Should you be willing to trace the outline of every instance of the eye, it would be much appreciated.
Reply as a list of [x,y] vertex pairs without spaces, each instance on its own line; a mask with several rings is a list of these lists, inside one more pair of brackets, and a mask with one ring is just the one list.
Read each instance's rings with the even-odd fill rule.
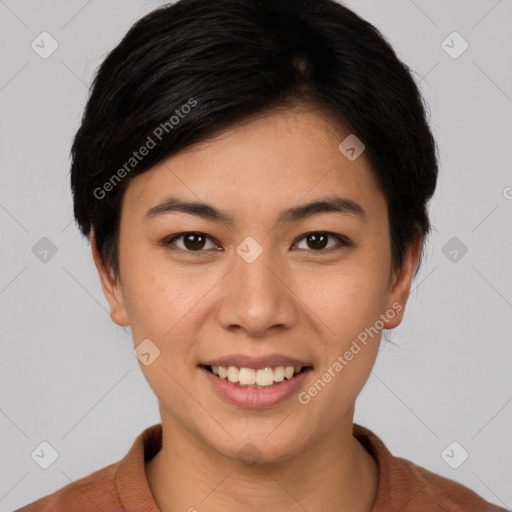
[[[175,246],[179,249],[186,252],[195,252],[197,253],[204,252],[208,249],[213,249],[222,250],[212,240],[209,236],[199,232],[185,232],[166,238],[161,244],[173,250],[171,246]],[[350,242],[346,237],[327,232],[310,232],[299,238],[295,245],[298,245],[301,240],[305,240],[306,247],[299,247],[300,250],[311,250],[317,252],[333,249],[337,247],[350,246]],[[329,239],[337,241],[337,244],[329,244]],[[208,243],[210,243],[210,247],[207,247]]]
[[[174,245],[178,247],[178,248],[187,252],[204,252],[203,250],[209,241],[212,247],[206,247],[206,249],[216,248],[217,247],[211,240],[208,236],[202,233],[198,232],[186,232],[171,237],[166,239],[162,242],[164,246],[169,246]],[[175,242],[183,238],[182,246],[181,246]]]
[[332,233],[326,232],[311,232],[301,237],[299,240],[305,240],[308,246],[302,249],[315,251],[319,252],[325,249],[331,249],[337,246],[336,244],[328,246],[328,242],[329,238],[334,239],[338,241],[338,246],[346,246],[350,245],[347,239],[340,235],[336,235]]

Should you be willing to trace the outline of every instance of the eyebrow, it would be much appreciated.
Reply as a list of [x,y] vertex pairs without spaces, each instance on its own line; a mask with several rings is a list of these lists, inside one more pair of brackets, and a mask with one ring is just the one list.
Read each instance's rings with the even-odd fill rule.
[[[357,203],[350,199],[336,196],[331,196],[318,199],[312,202],[293,207],[281,212],[277,219],[277,224],[286,224],[298,221],[320,213],[337,213],[354,215],[363,219],[366,217],[364,209]],[[198,202],[183,201],[175,197],[166,197],[163,201],[148,210],[143,218],[148,220],[164,214],[178,212],[196,216],[208,220],[216,222],[222,222],[230,225],[234,225],[234,217],[226,212],[206,203]]]

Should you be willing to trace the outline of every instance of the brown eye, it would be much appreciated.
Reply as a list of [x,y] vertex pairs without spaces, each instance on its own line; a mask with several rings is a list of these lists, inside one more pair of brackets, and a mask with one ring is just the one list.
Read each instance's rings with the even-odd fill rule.
[[203,235],[199,234],[189,234],[184,236],[184,245],[187,249],[192,250],[199,250],[203,248],[205,244],[205,238]]
[[333,239],[338,241],[338,245],[341,246],[348,245],[342,237],[340,236],[325,232],[313,232],[305,235],[298,240],[306,240],[306,247],[300,248],[303,249],[317,251],[321,251],[324,249],[330,249],[336,246],[336,244],[328,246],[329,239]]
[[310,248],[317,250],[318,249],[323,249],[327,246],[328,237],[326,234],[322,233],[316,233],[308,235],[307,235],[306,239],[308,244]]
[[[174,245],[180,249],[184,251],[191,252],[202,252],[208,242],[210,241],[211,247],[207,247],[207,249],[216,247],[210,239],[210,238],[202,233],[195,232],[191,232],[187,233],[184,233],[174,236],[163,243],[168,246]],[[181,246],[176,242],[181,239],[183,240]]]

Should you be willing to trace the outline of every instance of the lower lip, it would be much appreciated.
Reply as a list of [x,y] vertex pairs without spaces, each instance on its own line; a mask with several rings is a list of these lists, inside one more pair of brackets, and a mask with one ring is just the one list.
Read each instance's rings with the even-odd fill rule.
[[233,404],[239,407],[254,409],[276,406],[287,399],[295,393],[304,381],[311,368],[308,368],[291,379],[287,379],[268,388],[251,388],[241,387],[231,383],[227,379],[222,379],[211,372],[204,367],[199,367],[205,376],[219,394]]

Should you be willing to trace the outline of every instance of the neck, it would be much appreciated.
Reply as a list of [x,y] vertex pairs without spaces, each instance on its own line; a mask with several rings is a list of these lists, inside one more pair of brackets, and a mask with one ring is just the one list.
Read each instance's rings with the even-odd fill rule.
[[224,457],[182,428],[170,418],[162,416],[162,449],[145,465],[149,485],[159,509],[163,512],[178,510],[200,511],[204,509],[227,512],[243,509],[253,512],[267,511],[312,512],[328,511],[347,512],[370,512],[376,499],[379,478],[377,463],[352,434],[352,413],[335,431],[327,433],[317,442],[284,461],[265,464],[245,465],[239,461]]

